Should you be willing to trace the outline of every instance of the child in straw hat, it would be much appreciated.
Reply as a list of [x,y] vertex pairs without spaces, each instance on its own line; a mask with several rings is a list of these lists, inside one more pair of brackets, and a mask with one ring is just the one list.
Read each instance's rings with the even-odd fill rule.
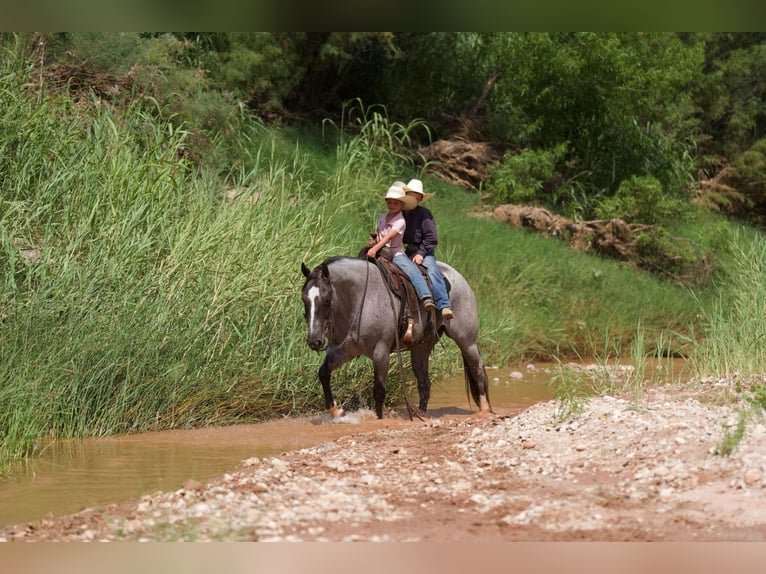
[[385,198],[388,210],[380,215],[376,237],[370,239],[367,256],[373,258],[377,257],[380,251],[386,247],[390,249],[393,262],[406,272],[415,289],[418,299],[422,301],[427,311],[435,308],[429,288],[418,267],[404,254],[403,241],[406,225],[402,212],[417,207],[417,200],[413,197],[406,195],[403,182],[395,182],[388,190]]

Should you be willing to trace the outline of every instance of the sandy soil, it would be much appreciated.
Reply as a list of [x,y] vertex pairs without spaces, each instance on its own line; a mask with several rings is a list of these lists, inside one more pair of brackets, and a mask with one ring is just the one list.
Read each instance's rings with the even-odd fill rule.
[[[388,428],[343,437],[316,447],[243,462],[241,467],[205,484],[190,482],[177,491],[151,494],[130,502],[5,528],[0,533],[0,541],[35,540],[107,540],[410,541],[766,541],[766,424],[733,394],[734,380],[691,382],[682,387],[648,389],[638,398],[610,396],[590,399],[580,414],[562,421],[555,401],[540,403],[515,416],[442,416],[413,422],[393,419]],[[750,412],[744,434],[731,455],[719,454],[725,438],[736,433],[742,412]]]

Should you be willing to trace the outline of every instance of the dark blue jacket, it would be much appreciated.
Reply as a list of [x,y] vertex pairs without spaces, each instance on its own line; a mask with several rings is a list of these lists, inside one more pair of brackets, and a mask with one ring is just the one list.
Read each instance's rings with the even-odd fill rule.
[[436,224],[430,211],[421,205],[419,205],[412,210],[402,212],[406,222],[406,228],[404,233],[403,240],[406,245],[406,253],[408,258],[417,252],[423,256],[433,255],[438,242]]

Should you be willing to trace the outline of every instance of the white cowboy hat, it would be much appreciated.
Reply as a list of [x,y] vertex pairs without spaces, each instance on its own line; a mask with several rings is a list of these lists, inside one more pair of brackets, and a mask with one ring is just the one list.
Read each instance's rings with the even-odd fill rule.
[[417,205],[417,200],[413,197],[406,195],[404,188],[404,184],[400,182],[396,182],[391,186],[390,186],[383,200],[394,199],[403,203],[403,210],[409,210],[414,209]]
[[425,201],[434,195],[434,193],[424,193],[422,181],[418,179],[411,179],[404,187],[405,192],[414,192],[419,194],[422,196],[421,203]]

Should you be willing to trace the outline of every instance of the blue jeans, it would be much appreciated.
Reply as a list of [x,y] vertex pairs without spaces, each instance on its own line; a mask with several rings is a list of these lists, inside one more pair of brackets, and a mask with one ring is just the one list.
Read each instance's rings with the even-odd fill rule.
[[451,303],[448,297],[444,278],[441,272],[438,268],[436,259],[434,255],[430,254],[425,256],[421,265],[425,268],[430,282],[435,305],[438,310],[451,307]]
[[427,297],[431,296],[428,286],[417,265],[404,254],[400,254],[393,257],[393,262],[399,267],[406,272],[415,289],[418,299],[422,300]]

